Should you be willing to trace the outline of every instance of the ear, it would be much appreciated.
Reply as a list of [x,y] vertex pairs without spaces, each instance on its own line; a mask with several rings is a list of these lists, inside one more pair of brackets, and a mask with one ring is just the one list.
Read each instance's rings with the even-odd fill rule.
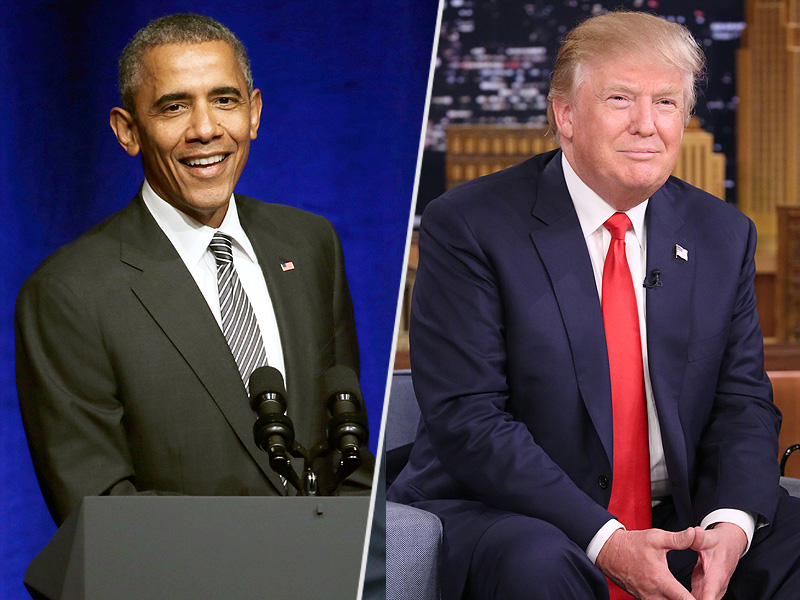
[[560,101],[554,101],[552,105],[557,130],[562,138],[570,140],[572,139],[573,133],[572,118],[573,114],[572,106]]
[[250,97],[250,118],[251,122],[250,131],[250,139],[256,139],[257,135],[257,131],[259,127],[262,108],[262,98],[259,89],[254,89]]
[[113,130],[118,141],[130,156],[134,157],[140,152],[140,146],[135,119],[128,111],[122,108],[116,107],[110,111],[110,125]]

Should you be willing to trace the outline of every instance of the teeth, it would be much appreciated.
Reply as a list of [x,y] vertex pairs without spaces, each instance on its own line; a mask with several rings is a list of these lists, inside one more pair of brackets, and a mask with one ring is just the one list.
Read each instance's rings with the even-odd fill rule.
[[208,157],[196,158],[188,159],[184,162],[190,166],[211,165],[220,162],[226,158],[224,154]]

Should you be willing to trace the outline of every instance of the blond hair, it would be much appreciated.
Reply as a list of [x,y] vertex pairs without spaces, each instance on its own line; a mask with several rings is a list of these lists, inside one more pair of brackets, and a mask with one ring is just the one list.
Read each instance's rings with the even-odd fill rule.
[[548,98],[547,116],[551,132],[557,133],[553,110],[553,101],[570,102],[575,92],[585,79],[587,68],[592,61],[599,60],[612,61],[623,56],[639,56],[643,61],[649,61],[682,71],[684,80],[684,120],[688,123],[696,103],[696,87],[704,73],[705,59],[702,49],[686,27],[648,13],[638,12],[617,11],[589,18],[569,32],[561,43],[552,76]]

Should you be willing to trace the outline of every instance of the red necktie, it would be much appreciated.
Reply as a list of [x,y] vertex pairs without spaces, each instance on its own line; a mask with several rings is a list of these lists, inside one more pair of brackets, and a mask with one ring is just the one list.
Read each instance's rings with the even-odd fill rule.
[[[602,308],[609,360],[612,400],[613,428],[613,479],[609,510],[629,530],[649,529],[652,525],[648,431],[642,355],[638,311],[634,288],[625,250],[625,233],[631,226],[630,218],[618,211],[604,223],[612,237],[604,265],[602,284]],[[609,588],[611,600],[631,597],[609,580]]]

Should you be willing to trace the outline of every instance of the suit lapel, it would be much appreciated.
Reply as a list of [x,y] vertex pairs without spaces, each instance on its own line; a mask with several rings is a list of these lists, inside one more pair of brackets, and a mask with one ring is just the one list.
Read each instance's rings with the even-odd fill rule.
[[[590,261],[578,219],[563,177],[560,153],[556,153],[542,172],[532,213],[538,221],[531,236],[552,283],[572,351],[578,385],[589,415],[601,439],[610,463],[612,459],[613,430],[609,373],[602,314]],[[647,212],[647,273],[659,268],[662,286],[646,290],[648,364],[654,397],[658,412],[668,471],[673,482],[688,473],[685,441],[678,411],[678,402],[686,364],[685,359],[689,336],[689,318],[694,277],[695,244],[684,229],[682,213],[675,198],[665,185],[651,197]],[[688,261],[675,256],[676,244],[688,251]],[[689,489],[681,489],[685,501],[676,506],[689,506]]]
[[613,436],[610,382],[602,314],[590,259],[581,228],[564,179],[560,151],[552,158],[540,177],[532,214],[540,223],[531,234],[533,242],[548,273],[570,343],[578,385],[589,415],[598,433],[611,465]]
[[229,424],[251,456],[281,494],[286,488],[271,468],[266,454],[255,446],[252,433],[255,414],[252,410],[237,367],[225,339],[197,285],[174,248],[147,210],[139,196],[128,206],[129,216],[121,224],[121,261],[141,271],[141,275],[132,286],[132,291],[190,366],[221,411]]
[[[308,421],[302,410],[305,404],[295,400],[312,397],[313,391],[310,387],[309,366],[303,354],[308,349],[297,343],[299,339],[305,344],[314,337],[308,333],[303,310],[298,310],[297,305],[309,295],[299,271],[309,265],[302,264],[293,265],[293,269],[285,270],[281,267],[285,262],[302,260],[292,238],[279,228],[269,217],[267,211],[253,209],[257,206],[264,207],[263,203],[237,195],[237,206],[242,226],[245,230],[256,254],[266,282],[278,326],[285,367],[285,382],[287,391],[288,413],[293,422],[298,440],[307,437],[302,425]],[[296,471],[301,472],[304,467],[303,460],[296,458],[292,461]],[[289,496],[297,493],[293,487],[287,487]]]
[[[650,198],[647,213],[647,273],[658,268],[662,286],[648,289],[646,295],[647,345],[650,376],[661,429],[668,471],[673,482],[678,481],[678,475],[688,473],[684,436],[678,410],[678,402],[686,364],[686,352],[689,336],[691,301],[694,281],[695,245],[684,229],[682,212],[671,192],[664,186]],[[676,244],[688,251],[688,261],[675,256]],[[682,492],[686,497],[688,507],[688,490],[683,488]]]
[[284,270],[281,265],[288,261],[297,260],[298,254],[290,239],[285,238],[273,221],[269,219],[263,211],[252,210],[252,200],[237,195],[237,205],[242,226],[247,233],[259,261],[273,306],[279,330],[286,371],[286,390],[297,390],[302,383],[298,375],[308,370],[299,368],[302,361],[296,339],[301,338],[302,324],[299,320],[301,316],[298,310],[292,310],[292,305],[306,294],[299,274],[295,269]]

